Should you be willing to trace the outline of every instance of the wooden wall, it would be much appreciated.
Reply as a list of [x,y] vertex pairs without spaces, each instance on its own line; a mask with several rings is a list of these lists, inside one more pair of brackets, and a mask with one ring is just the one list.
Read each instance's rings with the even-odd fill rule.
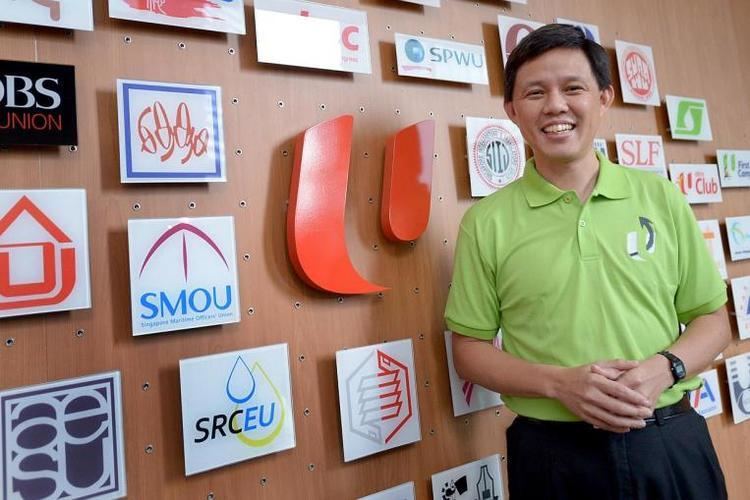
[[[88,192],[93,309],[0,320],[0,389],[115,369],[122,370],[129,498],[230,499],[354,498],[407,481],[415,480],[418,498],[429,498],[431,474],[505,449],[504,430],[513,417],[508,411],[487,410],[461,419],[452,416],[443,337],[442,313],[448,289],[458,222],[471,203],[467,171],[464,116],[502,116],[503,89],[496,15],[503,14],[549,22],[560,16],[597,24],[614,63],[615,38],[653,46],[661,95],[668,93],[707,99],[715,140],[707,143],[669,141],[665,107],[625,106],[619,96],[599,136],[607,138],[612,158],[616,131],[664,135],[668,162],[714,162],[716,148],[750,149],[750,30],[750,4],[745,0],[628,0],[529,0],[528,7],[497,0],[443,0],[442,9],[425,8],[393,0],[334,0],[329,3],[368,11],[374,74],[356,75],[257,64],[252,2],[246,0],[248,34],[243,37],[108,19],[104,0],[95,0],[95,32],[75,32],[7,24],[0,29],[0,58],[76,65],[80,147],[74,153],[65,148],[0,150],[0,188],[84,187]],[[297,448],[185,479],[183,466],[178,367],[179,359],[281,342],[290,345]],[[126,224],[129,218],[234,215],[239,255],[250,254],[250,260],[238,259],[240,285],[243,316],[240,324],[138,338],[131,337]],[[206,185],[122,185],[119,181],[115,78],[210,84],[222,86],[229,183]],[[295,136],[307,127],[347,112],[356,117],[347,209],[347,241],[356,267],[370,280],[393,287],[383,296],[336,297],[313,291],[296,278],[286,254],[285,219]],[[344,465],[342,457],[334,358],[335,350],[410,337],[414,341],[423,441]],[[414,247],[387,242],[378,227],[385,139],[400,128],[434,115],[438,128],[431,220],[427,231]],[[396,77],[393,32],[422,33],[426,36],[486,45],[491,85],[472,86]],[[750,485],[750,424],[732,425],[723,364],[719,363],[725,414],[708,420],[733,498],[743,498]],[[750,214],[750,189],[724,190],[724,203],[694,207],[699,219]],[[728,264],[730,278],[750,274],[750,261]],[[749,344],[734,340],[724,355],[730,356],[750,350]],[[15,338],[13,347],[4,347],[6,338]]]

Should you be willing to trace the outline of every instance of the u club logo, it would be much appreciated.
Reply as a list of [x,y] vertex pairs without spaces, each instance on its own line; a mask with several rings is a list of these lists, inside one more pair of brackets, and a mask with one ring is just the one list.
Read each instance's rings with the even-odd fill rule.
[[683,172],[678,174],[677,183],[683,194],[695,193],[699,195],[714,195],[718,193],[719,186],[715,179],[706,177],[705,173],[699,171],[695,172]]

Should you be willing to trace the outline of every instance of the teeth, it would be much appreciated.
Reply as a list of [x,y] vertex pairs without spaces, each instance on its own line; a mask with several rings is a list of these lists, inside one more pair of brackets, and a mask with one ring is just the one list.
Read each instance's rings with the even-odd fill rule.
[[574,128],[572,124],[556,124],[544,128],[544,132],[548,132],[557,133],[568,131],[573,129]]

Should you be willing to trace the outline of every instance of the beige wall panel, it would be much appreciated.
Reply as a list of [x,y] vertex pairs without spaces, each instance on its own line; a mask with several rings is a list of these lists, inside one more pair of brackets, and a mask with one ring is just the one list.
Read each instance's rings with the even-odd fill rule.
[[[0,320],[0,389],[114,369],[122,370],[129,498],[205,499],[212,491],[217,499],[354,498],[407,481],[415,481],[418,499],[430,497],[429,475],[493,453],[505,453],[504,430],[513,418],[509,411],[492,409],[459,418],[452,417],[443,335],[442,312],[448,292],[458,222],[471,203],[466,161],[465,116],[502,117],[503,75],[496,18],[500,13],[548,23],[559,16],[597,24],[612,60],[617,99],[599,135],[608,140],[610,156],[615,157],[615,132],[662,134],[669,162],[714,162],[716,148],[750,149],[750,101],[748,97],[750,34],[746,29],[750,6],[745,0],[636,0],[620,2],[589,0],[530,0],[528,7],[504,2],[445,0],[439,10],[391,0],[343,0],[329,3],[368,11],[373,75],[351,75],[257,63],[252,2],[246,0],[247,36],[237,36],[108,19],[105,1],[95,0],[95,32],[75,32],[8,24],[0,28],[0,58],[76,65],[79,133],[79,148],[0,149],[0,188],[83,187],[88,193],[93,309]],[[289,342],[297,444],[296,449],[184,478],[178,366],[179,359],[281,342]],[[139,338],[131,337],[127,241],[127,219],[217,215],[235,216],[242,320],[239,324]],[[191,185],[120,185],[115,80],[119,78],[218,85],[222,87],[228,183]],[[347,112],[355,118],[346,218],[347,241],[355,267],[368,279],[391,288],[381,296],[339,297],[311,290],[295,276],[286,253],[285,220],[296,135],[308,127]],[[344,465],[334,359],[336,350],[409,337],[413,340],[423,441]],[[414,245],[387,242],[378,225],[386,139],[407,125],[429,118],[436,119],[436,154],[429,228]],[[615,38],[652,46],[661,93],[706,98],[716,140],[706,143],[671,141],[665,109],[622,104],[614,56]],[[485,45],[491,85],[477,86],[397,77],[393,33],[399,32]],[[708,420],[733,499],[748,491],[750,425],[732,425],[723,363],[718,363],[726,413]],[[750,214],[750,189],[724,190],[724,203],[694,207],[698,219]],[[731,277],[750,275],[750,262],[727,263]],[[734,340],[725,355],[748,352],[733,326]]]

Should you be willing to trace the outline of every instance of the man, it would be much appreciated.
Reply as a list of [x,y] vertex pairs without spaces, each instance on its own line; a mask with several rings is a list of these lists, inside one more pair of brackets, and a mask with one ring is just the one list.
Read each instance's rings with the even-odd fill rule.
[[[452,285],[444,318],[453,333],[454,364],[460,376],[502,394],[507,407],[519,415],[507,431],[509,488],[512,499],[726,499],[724,479],[704,421],[689,405],[684,393],[700,386],[699,374],[726,346],[731,338],[725,306],[726,286],[719,275],[688,204],[670,182],[656,175],[621,167],[594,153],[591,142],[614,97],[606,51],[572,26],[548,25],[524,37],[506,62],[504,108],[534,152],[522,178],[472,206],[460,224]],[[490,341],[502,326],[503,350],[494,349]],[[688,325],[680,335],[679,323]]]

